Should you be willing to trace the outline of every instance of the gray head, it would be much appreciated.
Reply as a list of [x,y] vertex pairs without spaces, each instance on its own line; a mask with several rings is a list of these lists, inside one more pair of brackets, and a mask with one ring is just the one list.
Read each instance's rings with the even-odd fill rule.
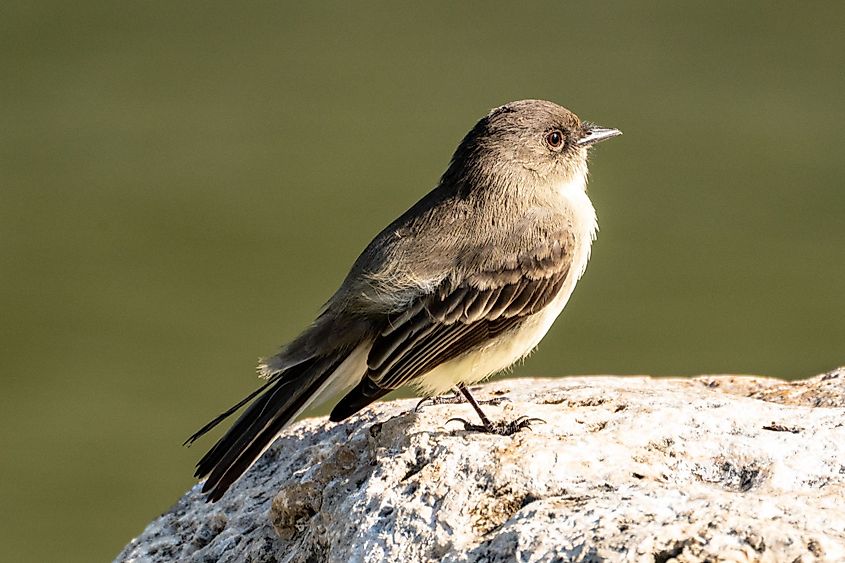
[[587,150],[593,144],[620,134],[620,131],[581,121],[574,113],[552,102],[540,100],[523,100],[509,103],[494,109],[474,126],[457,148],[441,181],[459,185],[461,190],[471,190],[478,186],[540,184],[552,184],[573,179],[577,175],[585,175],[587,170]]

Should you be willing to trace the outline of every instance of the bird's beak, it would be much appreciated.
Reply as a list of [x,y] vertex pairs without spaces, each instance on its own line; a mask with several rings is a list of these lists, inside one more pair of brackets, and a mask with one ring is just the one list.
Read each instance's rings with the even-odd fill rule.
[[582,136],[575,144],[579,146],[587,147],[599,142],[622,134],[622,132],[613,128],[607,128],[585,122],[582,127]]

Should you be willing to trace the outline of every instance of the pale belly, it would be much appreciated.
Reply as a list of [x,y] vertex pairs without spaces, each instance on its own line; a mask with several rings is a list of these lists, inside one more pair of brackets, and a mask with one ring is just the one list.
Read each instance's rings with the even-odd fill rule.
[[470,385],[479,382],[496,373],[506,369],[531,352],[546,334],[568,301],[575,284],[573,279],[572,283],[567,282],[553,302],[537,314],[527,319],[516,329],[503,334],[480,349],[444,363],[418,378],[414,383],[424,395],[443,395],[460,383]]

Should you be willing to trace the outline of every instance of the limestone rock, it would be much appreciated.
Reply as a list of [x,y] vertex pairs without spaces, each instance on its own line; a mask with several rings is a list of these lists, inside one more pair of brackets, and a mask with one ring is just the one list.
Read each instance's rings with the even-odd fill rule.
[[303,420],[286,431],[241,481],[216,504],[207,504],[196,486],[122,550],[116,561],[292,561],[503,561],[845,561],[845,368],[827,374],[799,382],[736,376],[709,376],[690,379],[660,379],[644,377],[587,377],[504,380],[479,387],[477,398],[507,397],[511,400],[485,409],[494,420],[527,414],[547,421],[509,437],[468,432],[450,417],[475,418],[467,404],[430,406],[414,414],[415,400],[380,403],[339,425],[322,418]]

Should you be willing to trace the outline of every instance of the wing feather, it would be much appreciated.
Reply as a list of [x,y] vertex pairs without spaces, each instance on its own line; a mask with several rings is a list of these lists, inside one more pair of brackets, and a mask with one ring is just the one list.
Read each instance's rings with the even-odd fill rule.
[[[387,317],[383,329],[376,336],[367,359],[368,370],[361,382],[344,400],[333,415],[333,419],[347,416],[370,401],[423,375],[441,364],[484,346],[494,338],[519,324],[548,305],[559,293],[569,273],[573,240],[564,237],[507,260],[507,266],[497,271],[479,271],[457,280],[452,275],[408,305],[405,309]],[[357,397],[366,391],[367,398]]]

